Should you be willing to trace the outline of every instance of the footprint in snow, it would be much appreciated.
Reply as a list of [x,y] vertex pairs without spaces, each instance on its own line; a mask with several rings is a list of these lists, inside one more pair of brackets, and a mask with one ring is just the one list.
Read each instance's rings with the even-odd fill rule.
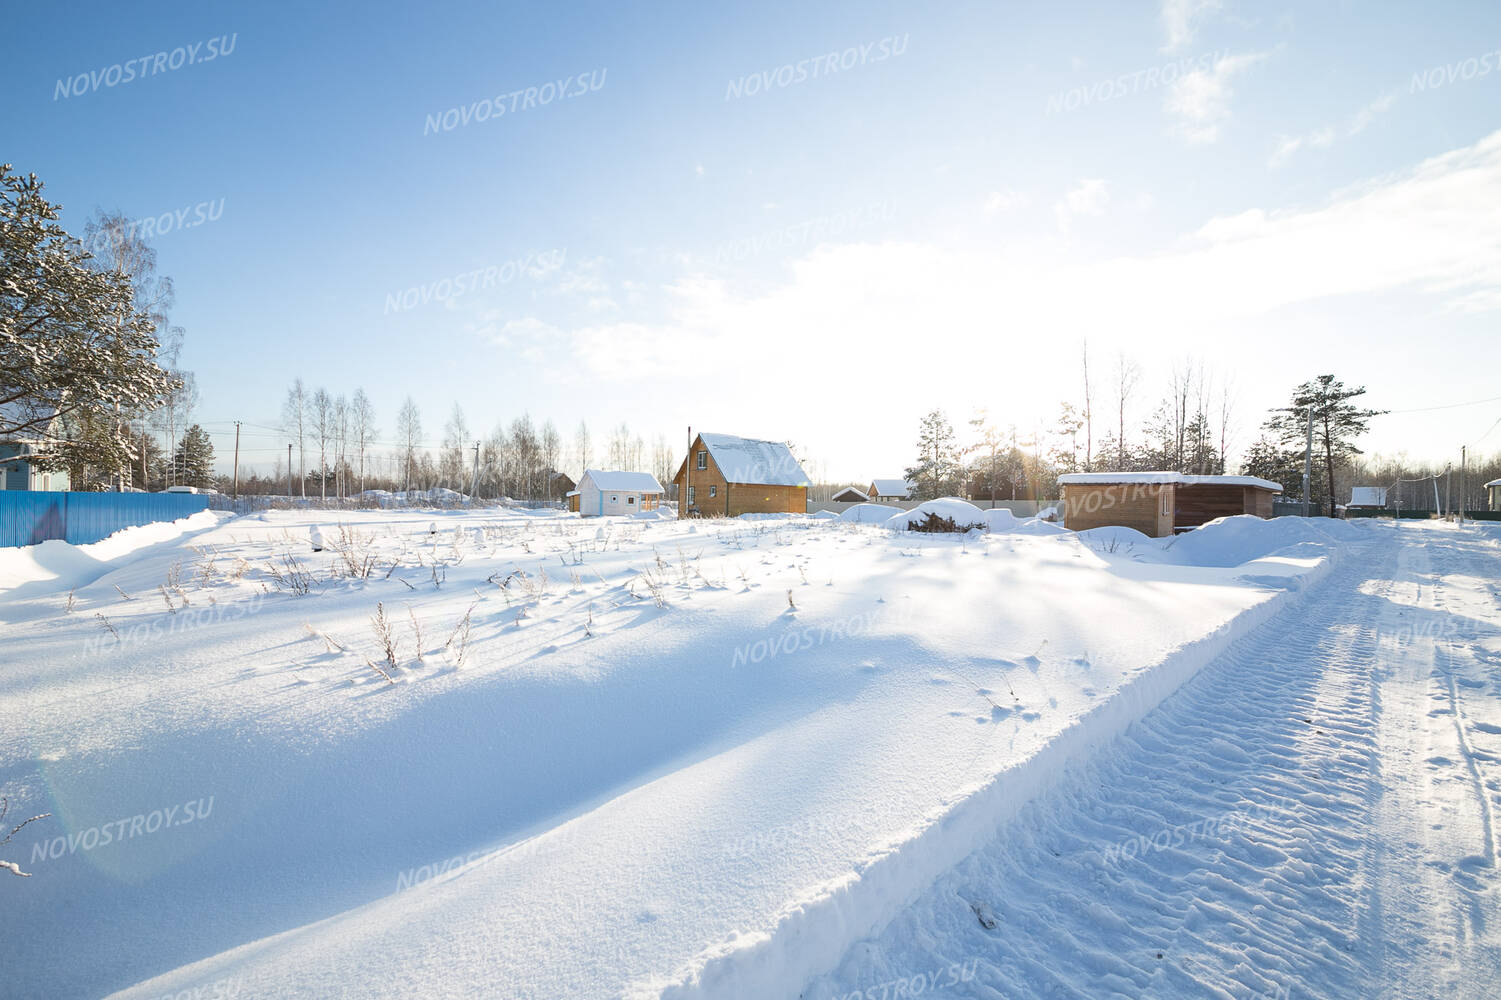
[[970,906],[981,926],[988,930],[994,930],[998,925],[998,920],[990,906],[986,903],[971,901]]

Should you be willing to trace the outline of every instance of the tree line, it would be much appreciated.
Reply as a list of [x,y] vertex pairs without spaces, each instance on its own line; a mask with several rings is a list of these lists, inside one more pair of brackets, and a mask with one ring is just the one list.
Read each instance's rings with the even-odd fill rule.
[[[585,420],[566,438],[550,418],[538,423],[528,414],[496,423],[486,434],[473,431],[461,406],[454,403],[438,437],[429,437],[419,405],[408,395],[397,408],[389,437],[381,430],[374,405],[362,387],[347,395],[308,385],[297,377],[284,396],[279,427],[290,447],[290,467],[280,454],[268,476],[252,468],[238,481],[241,494],[286,495],[290,489],[295,496],[344,499],[375,490],[398,492],[446,489],[483,499],[558,500],[591,466],[649,472],[665,483],[672,476],[676,455],[662,434],[649,445],[624,422],[597,438]],[[219,476],[219,489],[228,491],[230,476]]]
[[[1234,387],[1229,379],[1214,376],[1200,361],[1184,360],[1167,372],[1162,393],[1154,399],[1143,399],[1141,366],[1121,352],[1102,373],[1092,364],[1087,343],[1080,355],[1080,398],[1062,403],[1052,425],[1022,434],[1014,424],[1001,428],[983,411],[967,422],[971,433],[963,441],[942,408],[927,413],[919,423],[915,460],[905,471],[917,499],[957,496],[979,501],[1056,499],[1060,496],[1058,477],[1066,473],[1166,471],[1197,475],[1236,473],[1272,480],[1283,487],[1282,500],[1301,502],[1312,412],[1310,505],[1332,517],[1357,485],[1394,487],[1408,509],[1433,509],[1433,475],[1444,475],[1446,467],[1407,461],[1406,457],[1369,459],[1357,444],[1373,419],[1387,412],[1363,406],[1364,386],[1347,386],[1333,374],[1320,375],[1291,389],[1287,405],[1269,410],[1257,427],[1257,435],[1237,464],[1229,461],[1240,433]],[[1501,476],[1501,456],[1472,456],[1466,476],[1445,477],[1439,488],[1440,504],[1475,510],[1486,508],[1485,482]]]

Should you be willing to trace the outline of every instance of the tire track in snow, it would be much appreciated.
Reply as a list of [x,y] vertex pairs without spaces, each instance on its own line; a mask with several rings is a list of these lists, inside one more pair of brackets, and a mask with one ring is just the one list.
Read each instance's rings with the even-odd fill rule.
[[[1361,553],[1351,551],[1325,582],[1210,665],[1120,741],[1115,759],[1074,771],[1049,795],[1031,804],[985,848],[946,874],[877,938],[853,947],[835,975],[815,982],[801,995],[812,1000],[840,997],[946,964],[979,959],[973,981],[952,986],[944,995],[986,997],[1076,996],[1353,997],[1388,993],[1383,970],[1399,959],[1421,980],[1441,958],[1383,947],[1399,928],[1432,927],[1435,911],[1421,895],[1401,890],[1422,847],[1372,830],[1388,783],[1405,779],[1422,761],[1383,760],[1378,732],[1382,702],[1378,664],[1382,631],[1403,613],[1391,599],[1400,547],[1383,541]],[[982,928],[970,906],[984,904],[995,917],[995,929]],[[1437,581],[1422,594],[1423,604],[1436,603]],[[1476,969],[1468,983],[1495,981]]]

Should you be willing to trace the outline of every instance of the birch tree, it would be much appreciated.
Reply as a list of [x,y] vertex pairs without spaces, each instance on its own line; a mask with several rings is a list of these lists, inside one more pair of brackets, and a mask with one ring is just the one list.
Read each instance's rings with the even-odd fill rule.
[[308,417],[308,395],[302,379],[298,376],[289,389],[284,402],[282,423],[286,432],[296,446],[298,457],[298,475],[301,486],[301,495],[306,498],[306,483],[305,458]]

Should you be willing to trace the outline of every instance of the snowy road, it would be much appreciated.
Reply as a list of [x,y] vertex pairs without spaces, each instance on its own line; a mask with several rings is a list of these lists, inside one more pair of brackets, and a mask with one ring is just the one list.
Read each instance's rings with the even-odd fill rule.
[[1501,979],[1501,926],[1496,881],[1496,808],[1501,795],[1501,545],[1496,530],[1405,524],[1347,557],[1318,588],[1215,661],[1130,731],[1112,755],[1073,773],[1001,829],[989,845],[943,876],[875,939],[853,946],[834,975],[809,985],[805,998],[932,995],[962,997],[1488,997]]

